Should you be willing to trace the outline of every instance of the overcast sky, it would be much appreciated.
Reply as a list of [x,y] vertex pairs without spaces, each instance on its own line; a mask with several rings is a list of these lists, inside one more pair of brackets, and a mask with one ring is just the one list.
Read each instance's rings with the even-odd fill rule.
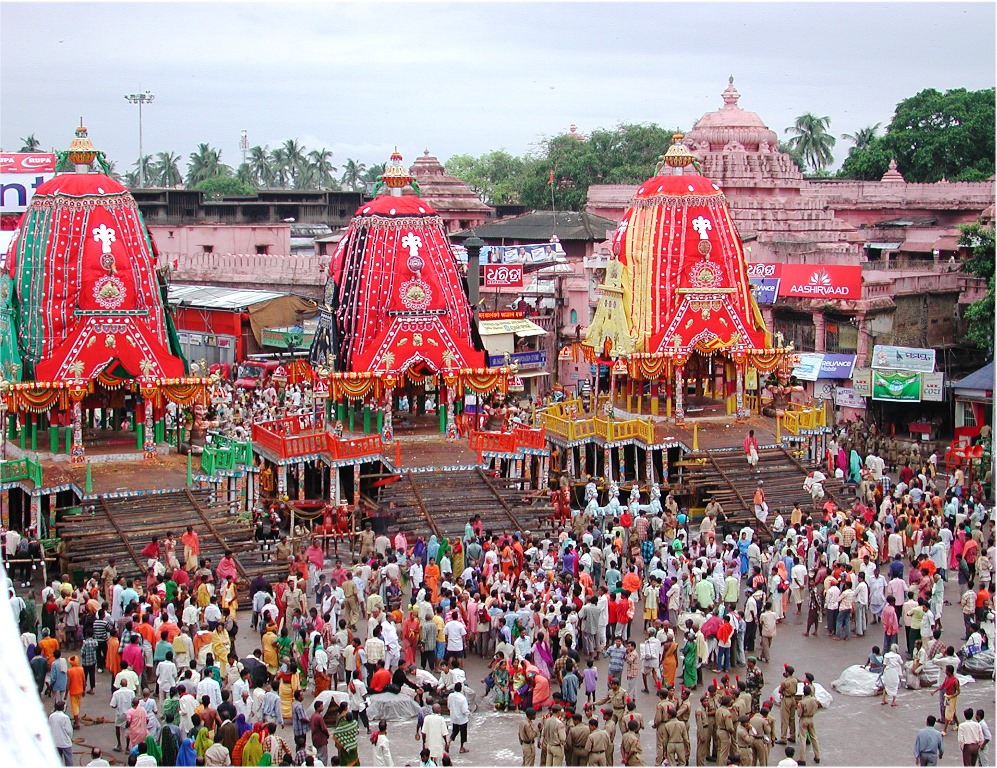
[[[223,149],[222,161],[238,165],[240,130],[248,130],[250,146],[296,138],[310,148],[331,148],[337,166],[354,157],[368,164],[385,160],[395,144],[410,162],[426,148],[443,160],[457,153],[478,154],[501,147],[517,155],[530,151],[539,137],[563,132],[574,122],[582,133],[624,122],[651,122],[687,130],[703,113],[717,109],[729,75],[734,75],[743,108],[754,111],[781,136],[799,113],[829,115],[835,136],[890,119],[897,102],[925,88],[988,88],[995,83],[995,7],[993,3],[737,3],[443,4],[327,3],[54,4],[0,3],[0,147],[16,152],[22,137],[34,132],[44,148],[66,148],[81,115],[95,144],[127,171],[138,155],[138,113],[123,95],[149,88],[156,98],[143,112],[145,153],[172,150],[186,157],[202,141]],[[848,143],[839,138],[836,165],[847,153]]]

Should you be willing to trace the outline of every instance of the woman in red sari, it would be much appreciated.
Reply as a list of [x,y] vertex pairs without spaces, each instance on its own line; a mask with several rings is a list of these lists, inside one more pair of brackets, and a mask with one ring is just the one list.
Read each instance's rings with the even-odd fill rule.
[[421,635],[421,623],[419,619],[415,608],[411,608],[403,624],[404,660],[406,667],[410,665],[415,664],[418,657],[418,648]]

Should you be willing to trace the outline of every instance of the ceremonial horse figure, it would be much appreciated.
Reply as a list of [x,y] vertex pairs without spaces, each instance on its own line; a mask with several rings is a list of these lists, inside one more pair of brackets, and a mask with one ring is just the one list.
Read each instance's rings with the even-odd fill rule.
[[[619,488],[616,482],[614,481],[610,483],[608,491],[608,500],[606,506],[599,506],[596,494],[588,499],[588,485],[586,489],[587,505],[586,503],[585,512],[601,523],[608,514],[611,517],[617,517],[621,514],[622,508],[619,499]],[[595,484],[590,482],[591,486]]]
[[570,482],[567,477],[563,476],[559,480],[559,487],[555,490],[550,491],[550,498],[553,509],[553,513],[554,519],[557,524],[563,524],[568,522],[571,517],[571,505]]
[[628,507],[631,514],[635,519],[638,513],[657,514],[661,514],[662,508],[660,499],[661,495],[660,488],[656,482],[651,485],[649,504],[644,504],[640,503],[640,490],[638,484],[634,483],[631,490],[628,502]]

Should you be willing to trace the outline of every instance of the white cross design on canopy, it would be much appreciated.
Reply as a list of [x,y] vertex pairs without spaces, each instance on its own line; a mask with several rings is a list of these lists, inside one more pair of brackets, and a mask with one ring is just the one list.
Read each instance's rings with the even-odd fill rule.
[[700,216],[691,222],[691,227],[699,233],[700,240],[707,240],[708,238],[707,232],[712,229],[712,225],[711,221],[702,216]]
[[415,257],[418,256],[418,252],[422,245],[422,239],[411,231],[402,238],[401,243],[403,247],[408,248],[411,257]]
[[97,242],[101,243],[103,255],[111,253],[110,244],[116,241],[116,231],[112,228],[108,228],[105,224],[101,224],[100,226],[92,230],[93,239]]

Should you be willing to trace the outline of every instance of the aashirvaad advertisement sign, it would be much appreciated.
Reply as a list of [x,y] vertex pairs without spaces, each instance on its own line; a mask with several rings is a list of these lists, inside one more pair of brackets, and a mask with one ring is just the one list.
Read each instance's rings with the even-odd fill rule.
[[862,271],[859,265],[819,265],[801,264],[759,263],[748,265],[748,277],[754,279],[779,279],[778,296],[783,297],[840,299],[857,299],[861,298],[862,280]]

